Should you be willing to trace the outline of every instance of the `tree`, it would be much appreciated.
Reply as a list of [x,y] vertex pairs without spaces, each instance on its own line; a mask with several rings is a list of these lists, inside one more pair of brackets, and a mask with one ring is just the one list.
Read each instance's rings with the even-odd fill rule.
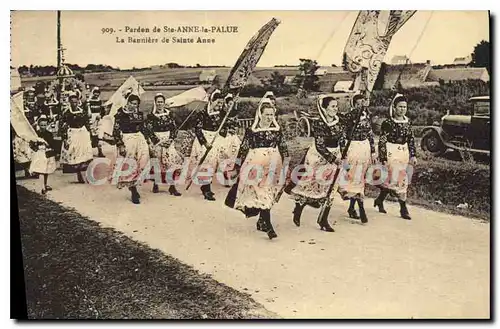
[[279,73],[278,71],[273,71],[275,72],[272,72],[270,77],[267,79],[266,84],[276,89],[279,89],[283,87],[285,79],[285,76]]
[[320,79],[315,75],[315,73],[319,67],[319,66],[316,60],[306,59],[300,59],[299,70],[300,73],[295,77],[295,82],[298,88],[305,91],[317,91],[319,88],[318,80]]
[[490,44],[488,41],[482,40],[481,42],[476,45],[472,54],[471,53],[472,59],[471,65],[475,67],[485,67],[488,71],[489,75],[491,73],[490,70]]
[[77,73],[75,76],[76,79],[82,82],[85,82],[85,79],[83,74],[81,73]]

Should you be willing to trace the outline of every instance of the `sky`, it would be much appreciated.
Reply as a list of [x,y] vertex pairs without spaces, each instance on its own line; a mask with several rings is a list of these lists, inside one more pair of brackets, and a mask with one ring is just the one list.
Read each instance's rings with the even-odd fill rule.
[[[316,59],[320,65],[341,64],[342,54],[347,39],[358,13],[357,11],[125,11],[61,11],[61,32],[66,62],[83,66],[90,64],[103,64],[124,69],[135,67],[145,67],[173,62],[185,65],[219,65],[232,66],[249,40],[259,28],[273,17],[280,19],[281,23],[274,32],[258,65],[262,67],[278,65],[297,65],[300,58]],[[388,63],[394,55],[408,55],[413,63],[429,60],[434,64],[444,64],[453,62],[454,58],[468,56],[473,50],[474,46],[482,40],[489,41],[489,19],[487,11],[418,11],[394,36],[385,58]],[[57,28],[55,11],[12,11],[11,16],[11,66],[30,65],[57,65]],[[175,27],[185,25],[208,26],[238,26],[238,32],[210,35],[202,33],[181,34],[171,33],[124,34],[125,26],[149,28],[166,26]],[[116,36],[153,37],[212,37],[216,39],[215,44],[144,44],[116,43]],[[115,34],[102,33],[102,28],[114,28]]]

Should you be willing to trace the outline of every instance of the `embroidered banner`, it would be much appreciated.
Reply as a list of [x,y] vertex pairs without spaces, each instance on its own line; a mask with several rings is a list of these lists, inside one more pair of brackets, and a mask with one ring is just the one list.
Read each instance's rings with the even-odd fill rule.
[[26,117],[24,113],[23,92],[20,92],[11,97],[11,125],[13,126],[14,130],[18,136],[27,141],[37,140],[38,136]]
[[242,88],[246,83],[249,77],[252,73],[263,53],[273,32],[280,23],[279,19],[273,18],[262,27],[251,39],[248,43],[231,71],[224,87],[224,92],[231,90]]
[[391,40],[394,35],[413,15],[417,11],[403,10],[383,11],[371,10],[366,11],[360,11],[347,42],[344,52],[345,58],[344,66],[348,71],[362,75],[360,89],[364,90],[371,91],[376,80]]

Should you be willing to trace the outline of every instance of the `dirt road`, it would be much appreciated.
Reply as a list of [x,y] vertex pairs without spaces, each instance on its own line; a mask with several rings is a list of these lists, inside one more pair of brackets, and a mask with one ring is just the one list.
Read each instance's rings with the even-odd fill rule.
[[[413,220],[408,222],[400,218],[398,204],[387,203],[388,214],[378,214],[373,207],[368,207],[369,224],[363,226],[347,218],[345,201],[337,200],[330,214],[330,221],[336,220],[335,233],[321,232],[316,225],[317,210],[305,209],[303,216],[303,225],[298,229],[291,221],[292,201],[285,195],[272,211],[272,218],[279,237],[270,241],[264,233],[255,231],[255,219],[247,219],[239,212],[225,207],[222,202],[228,190],[222,187],[215,190],[217,202],[204,201],[199,190],[195,187],[180,197],[169,196],[164,186],[162,193],[152,194],[148,183],[140,189],[142,205],[135,205],[130,202],[127,190],[118,190],[111,185],[99,187],[74,184],[74,175],[62,175],[59,171],[50,178],[53,189],[47,197],[61,203],[106,226],[115,228],[132,238],[169,253],[183,262],[238,290],[250,293],[256,301],[285,318],[488,318],[490,306],[490,224],[466,218],[410,207]],[[17,182],[29,189],[39,189],[37,179]],[[372,200],[366,200],[367,206],[372,206]]]

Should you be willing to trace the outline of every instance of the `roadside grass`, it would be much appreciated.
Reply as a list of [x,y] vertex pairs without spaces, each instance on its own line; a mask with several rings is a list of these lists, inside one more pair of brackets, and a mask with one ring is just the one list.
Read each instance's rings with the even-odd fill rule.
[[102,228],[99,224],[84,217],[75,211],[62,206],[18,185],[17,189],[28,315],[29,319],[228,319],[273,318],[277,317],[248,296],[214,280],[208,275],[202,274],[172,257],[134,241],[111,228]]

